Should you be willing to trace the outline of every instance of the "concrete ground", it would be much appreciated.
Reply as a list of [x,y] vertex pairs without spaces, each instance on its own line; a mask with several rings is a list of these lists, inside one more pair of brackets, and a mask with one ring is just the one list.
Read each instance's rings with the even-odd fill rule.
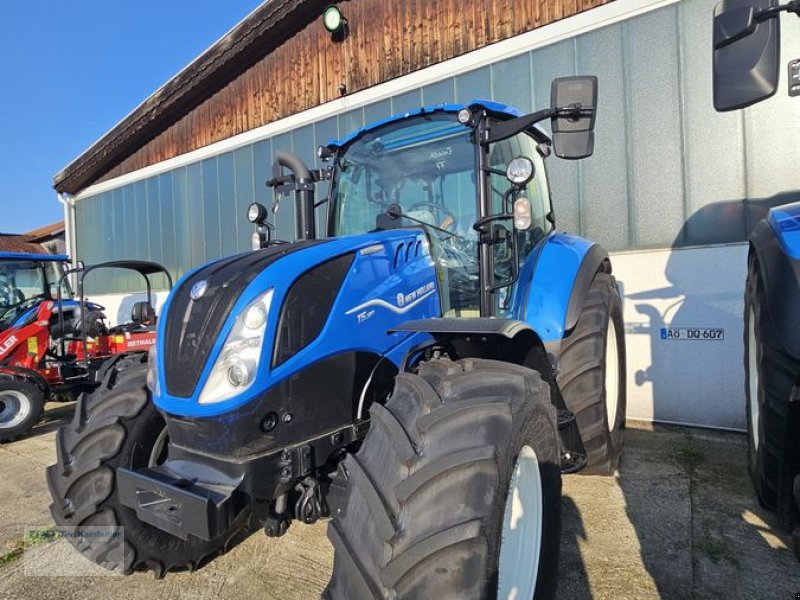
[[[745,464],[745,441],[742,436],[684,429],[629,429],[618,478],[567,476],[564,481],[564,514],[560,598],[571,599],[791,599],[800,591],[800,568],[785,536],[773,531],[774,517],[758,506],[749,484]],[[49,498],[43,469],[54,460],[54,427],[70,415],[70,406],[48,406],[47,420],[28,438],[0,447],[0,546],[7,554],[0,558],[0,600],[68,598],[146,600],[169,598],[200,600],[249,599],[302,600],[318,596],[330,574],[333,553],[325,535],[325,524],[294,526],[285,537],[271,541],[258,532],[196,573],[169,574],[163,581],[141,573],[128,577],[100,574],[63,541],[34,545],[19,557],[15,551],[29,526],[49,527]]]

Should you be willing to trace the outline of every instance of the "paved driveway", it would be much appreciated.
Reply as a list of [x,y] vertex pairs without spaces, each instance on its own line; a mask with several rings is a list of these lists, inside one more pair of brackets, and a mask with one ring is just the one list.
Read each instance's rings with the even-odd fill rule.
[[[564,523],[560,597],[566,599],[737,599],[790,600],[800,589],[800,567],[790,550],[788,538],[774,533],[772,515],[758,507],[746,475],[744,437],[733,434],[718,434],[685,429],[633,430],[627,432],[626,446],[618,478],[569,476],[564,479]],[[44,468],[54,460],[54,426],[71,415],[69,406],[51,405],[47,413],[48,422],[37,428],[32,437],[0,447],[0,543],[8,554],[0,560],[0,600],[85,598],[94,599],[156,600],[161,598],[306,600],[317,596],[327,582],[332,564],[332,550],[325,536],[325,524],[293,526],[285,537],[271,540],[258,532],[196,573],[171,574],[161,581],[142,573],[127,577],[98,575],[52,576],[61,569],[91,570],[92,564],[76,562],[76,556],[64,542],[35,546],[31,555],[12,558],[12,549],[18,544],[28,526],[50,526]]]

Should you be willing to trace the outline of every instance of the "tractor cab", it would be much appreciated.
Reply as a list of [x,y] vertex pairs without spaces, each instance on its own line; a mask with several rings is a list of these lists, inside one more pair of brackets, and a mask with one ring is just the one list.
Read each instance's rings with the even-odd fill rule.
[[[379,121],[318,149],[319,158],[334,162],[330,168],[312,172],[295,156],[278,151],[269,185],[276,189],[276,206],[287,189],[297,194],[296,229],[302,239],[315,239],[314,216],[314,204],[312,181],[330,180],[327,233],[330,238],[405,229],[424,229],[435,264],[443,317],[512,317],[516,315],[514,297],[522,268],[532,251],[554,230],[554,220],[544,159],[553,151],[564,159],[583,159],[593,154],[597,85],[596,77],[567,77],[554,80],[551,90],[551,107],[526,115],[510,106],[490,101],[475,100],[466,104],[445,104],[413,111]],[[269,246],[271,229],[266,223],[266,208],[253,204],[247,217],[258,226],[253,247]],[[551,123],[552,138],[537,124],[548,119]]]
[[[46,255],[15,253],[0,253],[0,333],[13,327],[18,321],[23,320],[38,307],[41,302],[54,299],[57,293],[57,285],[69,260],[67,256],[59,255]],[[71,290],[67,287],[64,293],[65,297],[71,297]]]
[[[437,275],[446,293],[442,295],[443,316],[478,316],[480,312],[480,285],[479,246],[482,236],[493,239],[492,260],[496,279],[509,281],[514,271],[512,261],[518,265],[553,226],[548,220],[551,210],[543,154],[548,153],[550,140],[543,130],[534,127],[492,145],[484,156],[476,157],[473,129],[459,121],[459,111],[472,114],[467,106],[442,106],[431,113],[422,111],[377,129],[368,129],[342,143],[332,142],[327,148],[336,152],[329,236],[340,236],[420,227],[426,232],[437,267]],[[498,220],[491,229],[488,222],[476,226],[480,217],[477,201],[480,184],[475,174],[478,157],[486,163],[485,174],[488,209],[492,215],[511,215],[514,202],[528,219],[521,228],[514,228],[510,219]],[[486,112],[489,123],[520,116],[514,109],[494,103],[471,103],[473,110]],[[507,179],[507,169],[510,164],[523,170],[516,184]],[[498,300],[495,310],[501,315],[506,305]]]

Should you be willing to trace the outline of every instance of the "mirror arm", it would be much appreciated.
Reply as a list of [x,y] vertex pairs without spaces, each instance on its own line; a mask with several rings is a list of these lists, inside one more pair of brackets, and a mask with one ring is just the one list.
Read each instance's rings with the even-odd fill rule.
[[760,10],[754,14],[754,20],[759,23],[763,22],[771,18],[777,17],[781,12],[785,11],[789,13],[793,13],[800,17],[800,0],[792,0],[786,4],[768,7]]
[[509,138],[529,128],[534,124],[552,117],[557,112],[550,108],[548,108],[526,115],[505,121],[493,124],[491,128],[487,130],[487,134],[481,142],[484,145],[492,144]]

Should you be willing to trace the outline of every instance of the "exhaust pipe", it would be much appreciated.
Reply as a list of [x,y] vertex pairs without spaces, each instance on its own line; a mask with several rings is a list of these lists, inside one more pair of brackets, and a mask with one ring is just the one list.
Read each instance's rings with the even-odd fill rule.
[[316,239],[316,233],[314,207],[315,201],[314,197],[315,189],[315,182],[309,169],[301,159],[293,153],[282,151],[276,151],[273,166],[273,178],[267,185],[278,185],[284,181],[283,171],[284,167],[290,171],[294,177],[296,230],[298,239]]

